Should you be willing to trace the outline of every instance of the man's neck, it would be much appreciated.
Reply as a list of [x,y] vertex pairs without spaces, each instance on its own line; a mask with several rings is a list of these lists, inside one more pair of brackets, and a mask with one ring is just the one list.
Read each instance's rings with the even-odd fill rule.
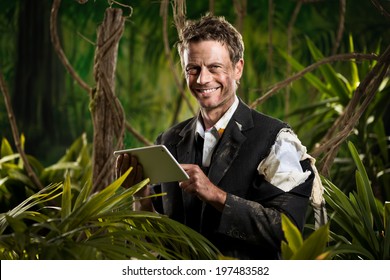
[[228,103],[230,103],[226,106],[222,106],[220,107],[207,110],[208,109],[202,108],[200,110],[202,118],[205,129],[206,130],[207,130],[214,126],[229,109],[233,104],[236,98],[232,98]]
[[205,130],[207,130],[214,126],[218,121],[224,114],[226,111],[227,110],[222,111],[212,110],[207,110],[201,109],[201,113]]

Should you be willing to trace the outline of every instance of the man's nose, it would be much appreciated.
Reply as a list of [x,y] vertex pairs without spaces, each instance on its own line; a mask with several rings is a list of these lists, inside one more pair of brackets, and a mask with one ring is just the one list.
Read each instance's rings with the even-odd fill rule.
[[211,81],[212,77],[212,75],[207,67],[202,67],[200,70],[197,80],[197,83],[200,84],[205,84]]

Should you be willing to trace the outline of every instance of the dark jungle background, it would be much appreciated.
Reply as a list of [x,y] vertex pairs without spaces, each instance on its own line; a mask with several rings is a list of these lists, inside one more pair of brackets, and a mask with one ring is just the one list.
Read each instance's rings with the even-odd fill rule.
[[[354,144],[367,172],[374,195],[382,203],[390,200],[390,167],[389,163],[390,107],[389,90],[390,0],[208,0],[190,1],[120,0],[116,1],[98,0],[63,0],[60,4],[56,26],[63,51],[76,73],[92,88],[96,83],[93,72],[98,27],[103,21],[106,9],[110,7],[121,9],[125,18],[124,30],[119,42],[115,76],[115,94],[125,111],[126,129],[123,142],[124,147],[137,147],[152,142],[159,133],[176,123],[192,116],[197,111],[196,102],[185,88],[186,101],[180,92],[185,86],[176,49],[177,31],[173,21],[175,5],[184,4],[186,19],[197,18],[209,12],[225,17],[241,31],[245,42],[245,68],[238,94],[244,101],[260,111],[289,122],[308,149],[317,159],[318,168],[324,176],[346,193],[354,190],[356,167],[348,149],[348,140]],[[25,138],[24,151],[43,166],[50,166],[58,162],[76,140],[83,136],[87,143],[93,143],[94,128],[91,116],[91,97],[68,72],[54,49],[50,32],[50,16],[54,0],[0,0],[0,70],[9,93],[18,129]],[[15,141],[4,99],[0,98],[0,136],[15,149]],[[22,200],[6,200],[10,192],[5,181],[1,181],[2,213]],[[298,74],[305,68],[328,59],[328,61],[311,69],[304,74]],[[349,125],[351,129],[344,135],[342,129]],[[357,93],[362,94],[358,100],[353,100]],[[332,138],[341,140],[333,143]]]

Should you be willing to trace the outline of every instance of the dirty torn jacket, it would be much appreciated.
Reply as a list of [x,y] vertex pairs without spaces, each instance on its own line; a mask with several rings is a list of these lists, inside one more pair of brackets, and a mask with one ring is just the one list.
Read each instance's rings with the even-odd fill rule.
[[[281,228],[281,213],[285,213],[302,231],[305,221],[306,211],[311,193],[314,176],[309,160],[300,161],[303,171],[310,170],[311,174],[308,179],[294,188],[286,192],[266,181],[263,175],[260,175],[257,169],[260,162],[268,156],[278,134],[281,129],[288,127],[287,124],[251,109],[240,100],[239,104],[227,126],[213,153],[210,166],[204,170],[211,182],[228,193],[224,209],[221,213],[195,196],[186,193],[179,188],[177,182],[165,183],[155,187],[156,192],[162,192],[167,193],[153,202],[157,211],[194,229],[206,237],[226,256],[241,259],[278,259],[280,255],[280,246],[283,239],[283,232]],[[164,144],[170,151],[179,163],[201,164],[202,146],[195,135],[197,118],[195,117],[176,125],[160,135],[156,140],[156,144]]]

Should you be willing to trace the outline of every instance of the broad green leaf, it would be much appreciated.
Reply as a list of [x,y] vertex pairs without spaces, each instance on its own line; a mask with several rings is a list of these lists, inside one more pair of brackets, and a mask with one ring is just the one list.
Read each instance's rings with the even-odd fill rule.
[[303,242],[302,234],[301,233],[291,220],[283,213],[281,215],[282,229],[284,233],[284,235],[289,247],[290,247],[292,252],[294,253],[302,246]]
[[329,223],[325,224],[327,225],[322,226],[315,231],[306,239],[304,241],[301,247],[294,255],[292,259],[299,260],[312,260],[317,259],[325,252],[329,237]]
[[288,244],[288,243],[283,240],[281,244],[281,249],[282,259],[285,260],[290,260],[294,254],[294,253],[291,248]]

